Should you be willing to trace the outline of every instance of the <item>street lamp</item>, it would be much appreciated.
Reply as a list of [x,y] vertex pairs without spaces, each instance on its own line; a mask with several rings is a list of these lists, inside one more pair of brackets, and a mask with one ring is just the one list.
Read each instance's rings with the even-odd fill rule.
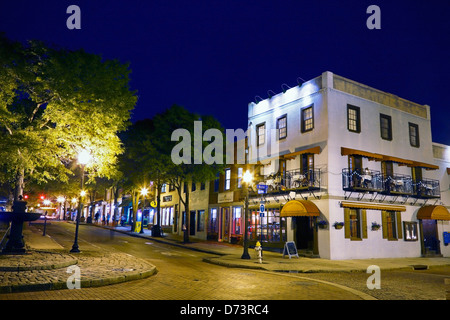
[[241,259],[250,259],[250,256],[248,252],[248,217],[249,195],[249,186],[253,179],[253,177],[249,170],[248,170],[244,173],[243,178],[243,180],[246,185],[245,203],[244,214],[244,250]]
[[141,215],[141,228],[140,233],[144,233],[143,226],[144,213],[145,205],[145,197],[148,193],[148,189],[145,187],[143,187],[140,191],[140,193],[143,197],[143,207]]
[[78,162],[80,165],[82,170],[81,177],[81,190],[79,198],[78,208],[76,222],[76,227],[74,243],[70,252],[74,253],[78,253],[80,252],[78,244],[78,234],[80,218],[82,207],[82,199],[85,195],[86,193],[84,190],[84,177],[85,165],[90,161],[91,157],[88,151],[86,150],[82,150],[78,155]]

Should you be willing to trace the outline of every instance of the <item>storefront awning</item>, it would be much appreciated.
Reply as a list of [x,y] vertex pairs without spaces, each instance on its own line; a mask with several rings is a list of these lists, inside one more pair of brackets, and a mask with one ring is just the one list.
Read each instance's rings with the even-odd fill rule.
[[282,208],[280,214],[281,217],[304,216],[319,216],[320,212],[317,206],[312,202],[308,200],[289,200]]
[[126,198],[125,200],[124,198],[119,206],[120,207],[126,207],[131,205],[132,200],[130,198]]
[[448,209],[443,206],[439,205],[427,205],[420,208],[417,214],[417,219],[423,219],[444,220],[450,220],[450,214],[448,210]]
[[287,154],[283,155],[282,157],[289,160],[294,159],[297,155],[306,154],[320,154],[320,146],[315,146],[317,147],[314,147],[302,150]]
[[401,211],[406,211],[406,207],[404,206],[386,205],[369,203],[365,203],[347,202],[343,201],[342,203],[341,201],[341,207],[346,208],[351,208],[364,209],[375,210],[396,211],[396,212]]
[[426,169],[427,170],[435,170],[439,169],[439,166],[425,163],[414,161],[413,162],[412,167],[421,167]]
[[383,160],[383,156],[379,154],[367,152],[365,151],[347,148],[341,147],[341,154],[342,156],[349,155],[358,155],[369,158],[369,159],[378,160],[380,161]]

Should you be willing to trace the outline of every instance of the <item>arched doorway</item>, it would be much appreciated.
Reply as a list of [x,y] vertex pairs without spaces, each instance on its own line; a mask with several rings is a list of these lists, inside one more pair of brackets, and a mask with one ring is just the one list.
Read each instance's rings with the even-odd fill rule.
[[430,256],[441,255],[440,243],[437,225],[437,220],[450,220],[450,214],[448,210],[443,206],[439,205],[427,205],[419,208],[417,215],[417,219],[419,219],[419,223],[421,236],[421,252],[422,256]]

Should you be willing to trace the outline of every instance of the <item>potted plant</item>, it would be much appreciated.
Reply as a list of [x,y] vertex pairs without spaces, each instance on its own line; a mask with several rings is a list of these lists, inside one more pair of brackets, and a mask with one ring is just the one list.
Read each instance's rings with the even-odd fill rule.
[[333,225],[335,229],[342,229],[344,225],[344,222],[335,222]]
[[381,225],[375,222],[372,222],[372,226],[371,229],[372,231],[376,231],[380,229]]
[[321,220],[317,222],[317,226],[321,229],[325,229],[327,225],[327,222],[325,220]]

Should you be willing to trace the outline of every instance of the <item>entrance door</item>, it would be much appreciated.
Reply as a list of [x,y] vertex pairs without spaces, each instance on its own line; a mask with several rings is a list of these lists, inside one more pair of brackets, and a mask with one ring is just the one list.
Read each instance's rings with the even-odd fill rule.
[[296,243],[297,249],[307,251],[313,251],[314,247],[314,235],[313,218],[308,216],[295,216],[296,222]]
[[195,235],[196,219],[196,211],[190,211],[190,222],[189,220],[190,228],[190,235]]
[[423,237],[425,252],[426,256],[428,253],[429,255],[440,254],[440,248],[438,239],[437,226],[437,220],[427,219],[423,219],[422,222],[423,233]]
[[226,207],[227,208],[220,208],[220,212],[219,229],[219,241],[229,241],[229,222],[230,208]]

